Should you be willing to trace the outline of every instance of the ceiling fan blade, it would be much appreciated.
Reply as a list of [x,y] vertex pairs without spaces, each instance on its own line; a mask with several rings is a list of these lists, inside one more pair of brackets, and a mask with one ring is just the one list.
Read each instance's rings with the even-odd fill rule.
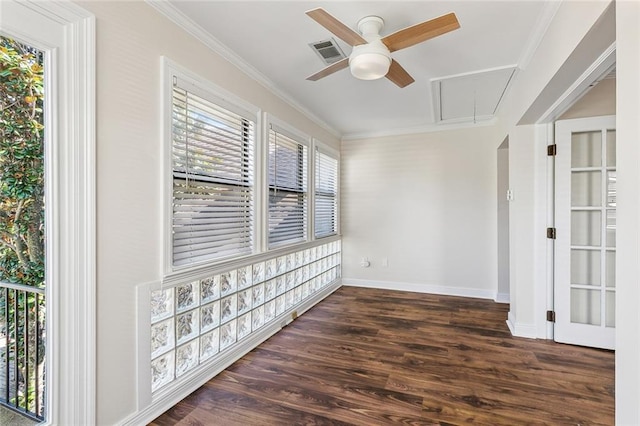
[[322,78],[332,74],[349,66],[349,58],[345,58],[332,64],[328,66],[316,73],[306,78],[308,80],[312,81],[316,81]]
[[351,46],[355,46],[368,43],[363,37],[321,8],[306,11],[306,14],[339,38]]
[[409,47],[454,30],[461,27],[454,12],[439,17],[405,28],[382,38],[381,40],[387,47],[392,52]]
[[414,82],[415,81],[407,71],[396,61],[393,58],[388,72],[385,77],[394,83],[401,88],[402,88]]

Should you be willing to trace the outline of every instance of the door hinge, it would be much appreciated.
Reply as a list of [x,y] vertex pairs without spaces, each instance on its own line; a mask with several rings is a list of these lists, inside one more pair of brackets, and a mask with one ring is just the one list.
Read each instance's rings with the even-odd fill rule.
[[546,320],[549,322],[555,322],[555,312],[550,310],[546,312]]
[[552,228],[554,227],[550,228],[547,228],[547,238],[550,239],[556,239],[556,228]]
[[547,145],[547,155],[550,156],[556,156],[557,152],[557,144]]

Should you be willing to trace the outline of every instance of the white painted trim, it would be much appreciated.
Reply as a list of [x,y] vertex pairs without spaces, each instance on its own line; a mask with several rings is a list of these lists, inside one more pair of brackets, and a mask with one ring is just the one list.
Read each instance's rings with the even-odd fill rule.
[[[140,370],[150,370],[150,359],[148,345],[149,340],[138,340],[138,402],[137,411],[117,424],[127,426],[134,426],[142,424],[147,424],[203,385],[270,337],[275,334],[292,321],[291,314],[294,310],[301,315],[341,287],[341,281],[339,277],[310,298],[281,315],[270,325],[251,335],[231,350],[213,360],[214,362],[206,363],[198,367],[188,374],[177,380],[176,384],[164,391],[160,390],[156,395],[151,396],[150,387],[150,379],[144,382],[147,373]],[[142,312],[142,309],[138,314],[139,337],[142,328],[150,329],[150,316],[148,311]],[[138,307],[145,298],[147,305],[151,284],[145,284],[138,287]]]
[[477,123],[469,122],[453,122],[453,119],[447,123],[432,124],[379,131],[367,132],[361,132],[347,133],[343,135],[342,142],[354,140],[383,137],[389,137],[407,135],[438,132],[471,128],[492,126],[498,123],[498,119],[495,117],[489,120],[479,121]]
[[508,293],[496,293],[494,298],[493,298],[496,303],[500,303],[509,304],[510,302],[510,294]]
[[13,26],[18,25],[17,32],[43,50],[50,66],[45,65],[45,77],[47,86],[45,128],[47,143],[47,200],[55,209],[47,209],[47,222],[54,226],[47,229],[48,244],[46,248],[48,285],[46,289],[47,307],[47,402],[46,424],[96,424],[96,241],[95,76],[95,17],[79,6],[67,0],[48,2],[26,0],[19,2],[4,1],[2,7],[11,7],[37,15],[65,35],[63,41],[45,40],[28,27],[16,22],[2,21],[3,29],[13,34]]
[[180,11],[168,0],[144,0],[148,4],[185,31],[197,39],[207,47],[225,59],[238,68],[248,76],[266,88],[285,102],[337,138],[342,137],[339,132],[319,117],[276,86],[274,82],[269,79],[199,25]]
[[517,337],[521,337],[534,339],[538,338],[537,333],[537,328],[535,324],[523,324],[517,323],[511,311],[508,313],[507,325],[513,336]]
[[563,114],[593,87],[595,83],[605,78],[615,66],[616,58],[616,44],[614,42],[598,57],[562,95],[558,97],[545,113],[542,114],[540,118],[536,123],[547,123],[552,122]]
[[545,3],[536,23],[529,39],[518,61],[518,67],[523,70],[527,68],[530,62],[543,39],[549,26],[553,20],[557,12],[562,4],[562,0],[547,0]]
[[362,279],[358,279],[342,278],[342,284],[346,286],[360,287],[402,291],[453,296],[488,299],[494,299],[496,293],[492,290],[489,290],[448,286],[428,284],[413,283],[386,281],[381,281]]

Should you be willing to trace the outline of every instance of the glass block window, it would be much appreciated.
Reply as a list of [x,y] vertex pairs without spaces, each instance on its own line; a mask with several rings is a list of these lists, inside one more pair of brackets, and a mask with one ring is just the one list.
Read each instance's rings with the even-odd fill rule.
[[307,234],[307,147],[304,141],[272,124],[269,131],[268,180],[269,197],[268,212],[268,241],[269,247],[286,244],[305,241]]
[[172,166],[173,188],[172,215],[172,266],[182,266],[251,253],[253,249],[254,151],[255,115],[178,77],[174,77],[171,120],[172,134]]
[[215,275],[179,284],[172,287],[152,290],[150,300],[151,328],[150,332],[152,392],[162,389],[193,371],[201,364],[214,362],[220,356],[268,325],[276,323],[316,293],[340,278],[340,263],[341,241],[333,241],[328,243],[247,265]]

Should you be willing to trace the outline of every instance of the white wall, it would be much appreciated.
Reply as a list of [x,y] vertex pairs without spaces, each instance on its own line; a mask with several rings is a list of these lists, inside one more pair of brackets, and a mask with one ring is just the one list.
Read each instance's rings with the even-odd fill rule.
[[[502,133],[496,126],[477,127],[458,130],[391,137],[344,141],[342,148],[342,183],[343,283],[493,298],[497,289],[497,268],[496,149],[503,140]],[[371,263],[369,268],[360,267],[360,260],[366,256]],[[388,259],[388,267],[383,266],[384,258]]]
[[616,78],[608,78],[599,82],[564,113],[557,120],[602,116],[611,115],[616,115]]
[[79,3],[97,17],[97,205],[98,213],[97,306],[98,310],[97,419],[98,424],[114,424],[136,411],[136,316],[135,285],[152,282],[161,279],[162,258],[162,240],[161,157],[162,149],[160,103],[160,56],[164,55],[305,132],[338,149],[339,141],[232,65],[205,47],[143,2],[90,2]]
[[617,218],[618,222],[616,280],[617,289],[616,304],[616,425],[640,425],[640,232],[640,120],[640,23],[640,3],[635,1],[618,1],[616,5],[617,33],[617,165],[618,179]]

